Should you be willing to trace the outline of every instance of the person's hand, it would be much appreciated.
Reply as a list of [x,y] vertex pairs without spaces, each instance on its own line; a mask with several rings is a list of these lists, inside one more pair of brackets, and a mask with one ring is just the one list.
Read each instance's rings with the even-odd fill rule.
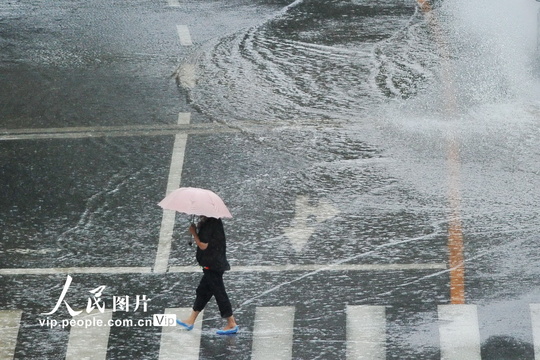
[[197,230],[195,225],[193,223],[189,228],[188,230],[192,236],[198,235],[197,234]]

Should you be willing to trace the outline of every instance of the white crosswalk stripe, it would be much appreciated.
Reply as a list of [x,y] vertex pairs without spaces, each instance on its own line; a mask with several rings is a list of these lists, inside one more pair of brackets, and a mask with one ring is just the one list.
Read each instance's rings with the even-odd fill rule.
[[481,352],[480,337],[476,305],[441,305],[438,307],[441,360],[474,360],[481,359]]
[[371,306],[364,305],[360,306],[347,306],[347,317],[346,321],[347,333],[347,359],[364,360],[373,360],[386,359],[386,315],[384,306]]
[[22,314],[22,311],[16,310],[5,310],[0,312],[0,359],[12,359],[14,356],[15,348],[17,340],[17,336],[19,331],[19,326]]
[[[346,310],[346,360],[368,360],[387,359],[387,334],[389,326],[387,318],[387,310],[385,306],[358,305],[347,305]],[[441,360],[481,360],[481,347],[477,305],[439,305],[437,310]],[[289,360],[293,358],[294,338],[294,323],[297,316],[295,306],[256,307],[252,333],[251,360]],[[65,359],[92,360],[106,359],[109,342],[110,329],[107,325],[112,318],[112,311],[107,310],[103,313],[82,314],[73,318],[77,324],[70,326],[69,335]],[[195,327],[192,331],[184,330],[177,326],[162,326],[161,331],[158,360],[168,360],[173,359],[194,360],[199,359],[203,337],[216,336],[214,331],[204,332],[203,319],[204,315],[200,314]],[[0,314],[0,359],[14,359],[17,339],[21,330],[22,310],[2,310]],[[530,304],[529,308],[534,342],[534,358],[540,360],[540,304]],[[166,308],[164,314],[169,315],[174,314],[177,319],[185,319],[191,312],[191,308]],[[242,332],[248,331],[249,325],[240,323]],[[99,326],[89,325],[98,323],[103,324]]]
[[[205,314],[201,313],[197,321],[193,330],[187,331],[175,326],[164,326],[162,330],[159,357],[160,360],[176,360],[180,358],[184,360],[195,360],[199,359],[199,351],[202,331],[201,328],[201,320]],[[165,310],[165,314],[174,314],[178,320],[187,318],[191,312],[191,308],[170,308]]]
[[534,349],[535,359],[540,359],[540,304],[530,304],[530,311],[532,327],[533,337]]
[[293,332],[295,308],[287,306],[285,307],[258,307],[256,310],[253,334],[252,360],[288,360],[292,358],[293,336]]
[[[73,320],[82,322],[80,325],[71,326],[66,355],[65,360],[97,360],[106,359],[108,341],[110,330],[109,322],[112,318],[112,310],[107,310],[102,313],[98,312],[88,314],[84,312],[77,316],[73,317]],[[85,324],[95,324],[100,322],[103,326],[88,326]]]

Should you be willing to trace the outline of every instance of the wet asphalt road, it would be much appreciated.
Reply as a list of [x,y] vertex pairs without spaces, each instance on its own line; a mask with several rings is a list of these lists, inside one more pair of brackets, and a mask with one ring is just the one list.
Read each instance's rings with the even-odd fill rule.
[[[116,126],[165,128],[176,124],[179,113],[190,113],[191,123],[211,131],[188,134],[180,184],[213,189],[224,198],[235,218],[225,221],[230,264],[255,270],[226,274],[226,283],[241,330],[237,337],[219,339],[210,330],[222,326],[213,302],[205,315],[200,348],[200,359],[249,358],[255,340],[255,315],[259,307],[295,306],[292,359],[346,359],[348,305],[385,306],[386,359],[441,359],[438,306],[450,304],[448,171],[444,138],[446,127],[422,121],[434,110],[423,104],[421,114],[402,104],[399,120],[391,110],[384,112],[386,97],[422,102],[413,97],[429,87],[430,61],[420,61],[424,68],[397,66],[393,87],[385,79],[393,68],[389,58],[406,43],[413,48],[423,24],[414,2],[387,1],[377,5],[362,1],[320,3],[307,1],[285,11],[286,1],[168,3],[164,1],[92,1],[83,3],[65,0],[34,2],[12,1],[0,5],[1,128],[5,137],[29,133],[30,137],[0,140],[1,229],[0,258],[1,269],[115,268],[124,267],[151,269],[147,272],[83,274],[67,271],[57,274],[1,273],[0,310],[22,310],[14,353],[16,359],[60,359],[67,352],[69,329],[41,327],[39,320],[54,307],[69,272],[74,277],[67,301],[79,309],[86,305],[89,290],[106,284],[104,297],[110,307],[113,295],[144,294],[151,298],[148,313],[115,313],[115,318],[138,317],[163,313],[166,308],[189,307],[201,273],[172,271],[195,265],[193,250],[187,246],[186,218],[178,215],[168,264],[170,272],[153,273],[163,213],[156,205],[166,193],[175,135],[138,131],[122,136],[110,129]],[[457,130],[461,149],[462,228],[465,241],[465,303],[477,306],[482,359],[534,359],[533,334],[529,305],[538,302],[538,192],[538,126],[525,120],[517,124],[483,124],[471,130],[467,125]],[[161,327],[112,327],[107,346],[107,359],[159,359]],[[340,270],[259,271],[256,266],[341,265]],[[185,86],[178,75],[182,64],[198,64],[195,86]],[[30,129],[71,128],[67,137],[37,137]],[[193,43],[190,47],[180,44],[177,24],[188,25]],[[392,264],[436,264],[433,268],[391,269]],[[96,127],[108,127],[101,136],[80,136],[82,130],[96,133]],[[536,103],[517,115],[535,117]],[[305,237],[287,231],[300,227],[309,234]],[[358,270],[350,265],[374,265],[373,270]],[[435,44],[412,53],[419,58]],[[56,317],[69,317],[64,307]],[[476,134],[486,135],[480,147]]]

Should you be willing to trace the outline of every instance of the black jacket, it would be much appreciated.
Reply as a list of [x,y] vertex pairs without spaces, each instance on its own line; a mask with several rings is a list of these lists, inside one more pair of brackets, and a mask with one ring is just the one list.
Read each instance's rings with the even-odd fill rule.
[[203,222],[201,223],[198,231],[198,235],[201,242],[208,243],[208,247],[204,251],[197,247],[196,258],[200,266],[209,268],[210,270],[222,272],[231,269],[226,257],[226,240],[223,225],[221,219],[212,218],[208,218]]

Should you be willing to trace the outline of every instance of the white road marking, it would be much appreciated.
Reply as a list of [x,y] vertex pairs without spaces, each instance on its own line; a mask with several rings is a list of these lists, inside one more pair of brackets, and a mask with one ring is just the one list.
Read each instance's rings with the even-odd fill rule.
[[[274,272],[297,271],[386,271],[409,270],[442,270],[447,268],[446,264],[438,263],[427,263],[423,264],[360,264],[330,265],[319,264],[301,265],[297,264],[281,265],[257,266],[232,266],[230,272]],[[194,266],[171,266],[168,272],[191,272],[200,271],[200,267]]]
[[114,274],[137,273],[151,273],[152,269],[149,267],[68,267],[66,268],[8,268],[0,269],[0,275],[37,275],[60,274]]
[[347,359],[364,360],[382,360],[386,359],[386,315],[384,306],[367,306],[363,305],[357,306],[348,305],[347,310],[346,326],[347,332]]
[[[194,64],[185,63],[181,64],[176,73],[177,74],[180,85],[186,88],[191,89],[195,87],[196,83],[196,77],[195,72],[196,68]],[[193,44],[188,26],[184,25],[177,25],[177,32],[182,46],[189,46],[193,45]]]
[[189,46],[193,45],[193,44],[188,26],[184,25],[177,25],[177,32],[180,40],[180,44],[183,46]]
[[[159,241],[154,266],[154,272],[166,272],[167,270],[170,253],[172,237],[175,222],[176,212],[171,210],[163,210],[163,215],[161,224]],[[167,186],[166,195],[178,188],[180,185],[187,139],[187,134],[177,134],[175,137]],[[185,125],[190,123],[190,113],[180,113],[178,117],[178,125]]]
[[[166,326],[162,327],[161,341],[160,345],[159,360],[176,360],[180,359],[185,360],[199,360],[199,355],[200,343],[202,331],[201,332],[202,324],[203,312],[201,312],[193,330],[187,331],[181,328],[181,326]],[[187,318],[191,312],[191,308],[169,308],[165,310],[165,314],[175,314],[177,319],[180,320]]]
[[22,311],[18,310],[2,310],[0,313],[0,359],[13,359],[15,354],[15,350],[16,346],[20,323],[22,315]]
[[195,87],[196,83],[196,69],[195,65],[191,64],[181,64],[178,70],[177,69],[177,74],[180,85],[186,88],[191,89]]
[[[285,265],[253,266],[233,266],[230,271],[233,272],[264,272],[309,271],[398,271],[407,270],[411,271],[418,270],[446,270],[448,266],[444,263],[425,263],[423,264],[356,264],[326,265],[322,264],[300,265],[293,264]],[[35,275],[58,274],[79,274],[83,273],[90,274],[99,274],[97,273],[110,274],[139,273],[151,273],[152,269],[149,267],[73,267],[69,268],[10,268],[0,269],[0,275]],[[171,266],[167,271],[173,273],[192,273],[201,271],[200,266]]]
[[89,321],[94,323],[101,322],[104,326],[72,326],[70,332],[65,360],[97,360],[106,359],[108,342],[110,330],[108,323],[112,318],[112,310],[105,310],[103,314],[98,312],[89,314],[85,312],[72,318],[75,320],[82,320]]
[[[459,359],[475,360],[480,359],[480,339],[476,306],[472,305],[440,305],[439,313],[440,352],[442,360]],[[347,359],[359,360],[363,359],[376,360],[386,358],[386,315],[384,306],[358,305],[347,305],[346,312]],[[292,358],[295,310],[292,305],[282,307],[256,307],[253,331],[252,360],[279,360]],[[112,318],[112,310],[107,310],[103,313],[95,312],[91,314],[82,313],[72,319],[85,320],[92,324],[99,322],[104,326],[71,326],[65,360],[84,359],[100,360],[106,358],[110,331],[108,323]],[[188,332],[177,326],[162,326],[159,360],[176,359],[181,358],[185,360],[199,359],[203,314],[201,314],[193,330]],[[0,310],[0,359],[13,359],[22,315],[20,310]],[[540,324],[540,304],[530,304],[535,352],[535,358],[538,359]],[[177,319],[184,319],[191,313],[191,308],[167,308],[164,314],[175,314]]]
[[254,327],[253,331],[252,360],[287,360],[292,358],[293,336],[293,331],[295,307],[257,307],[256,310]]
[[308,196],[298,196],[295,202],[295,216],[290,227],[284,229],[285,234],[289,239],[293,248],[297,253],[302,251],[313,233],[315,232],[317,225],[337,215],[339,212],[336,208],[329,203],[323,200],[319,201],[318,205],[310,205]]
[[239,132],[239,130],[224,126],[216,123],[210,124],[194,124],[180,125],[176,124],[172,125],[163,124],[159,125],[139,125],[117,126],[76,127],[56,128],[15,129],[4,129],[0,130],[0,141],[20,140],[59,139],[95,138],[98,137],[118,137],[175,135],[180,133],[191,134],[203,134],[230,133]]
[[[71,139],[105,137],[157,136],[174,135],[181,133],[205,135],[213,135],[219,133],[236,133],[242,131],[238,128],[232,128],[215,122],[213,123],[207,123],[180,125],[174,124],[134,125],[112,126],[74,127],[52,128],[32,128],[10,129],[0,129],[0,141],[27,140],[52,139]],[[263,125],[254,121],[242,121],[242,129],[246,131],[251,131],[256,132],[281,131],[286,128],[292,130],[302,131],[309,127],[316,129],[320,127],[315,125],[291,126],[284,127],[280,126],[275,127]],[[383,161],[379,159],[369,161]]]
[[179,0],[168,0],[168,6],[173,7],[180,7],[180,5]]
[[466,305],[461,304],[457,305],[438,305],[441,360],[481,360],[481,355],[480,336],[479,331],[478,318],[476,305]]
[[530,304],[530,311],[532,326],[533,337],[534,351],[535,359],[540,359],[540,304]]
[[176,212],[171,210],[163,210],[162,220],[160,230],[159,239],[153,271],[157,273],[162,273],[167,271],[168,263],[169,259],[172,240],[173,230],[175,222],[176,216]]

